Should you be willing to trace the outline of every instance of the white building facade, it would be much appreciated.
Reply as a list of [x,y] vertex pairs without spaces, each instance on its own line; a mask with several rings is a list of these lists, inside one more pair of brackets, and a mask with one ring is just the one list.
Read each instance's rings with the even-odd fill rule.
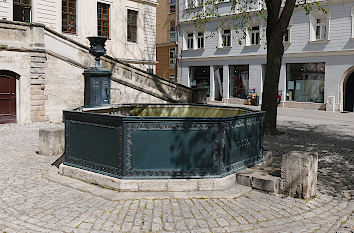
[[[294,107],[318,109],[326,109],[332,111],[353,111],[354,105],[354,0],[349,0],[333,1],[322,1],[320,5],[326,9],[327,13],[314,9],[308,16],[302,8],[296,8],[290,22],[288,33],[284,38],[284,47],[285,51],[280,76],[279,89],[283,107]],[[250,92],[256,92],[261,96],[265,74],[266,54],[265,39],[266,24],[262,17],[254,17],[245,24],[245,35],[234,32],[234,23],[229,15],[232,3],[228,1],[220,1],[218,5],[221,20],[212,19],[204,26],[205,31],[194,26],[192,21],[193,13],[205,10],[202,1],[198,2],[187,0],[180,2],[180,26],[179,53],[178,82],[190,87],[208,87],[210,99],[222,101],[228,103],[247,103],[246,99]]]

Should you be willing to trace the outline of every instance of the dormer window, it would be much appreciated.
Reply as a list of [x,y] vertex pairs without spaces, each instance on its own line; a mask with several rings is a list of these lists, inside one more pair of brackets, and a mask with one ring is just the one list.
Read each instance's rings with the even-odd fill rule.
[[328,38],[327,35],[327,20],[323,19],[321,19],[317,18],[316,21],[316,26],[315,24],[316,31],[315,29],[316,33],[316,40],[326,40]]
[[250,33],[250,39],[251,45],[259,45],[260,43],[260,31],[259,26],[254,26],[256,27],[252,27],[249,33]]
[[311,14],[310,15],[310,41],[325,41],[329,39],[329,25],[330,13],[324,13],[320,11],[316,11]]
[[198,35],[198,39],[197,37],[198,43],[198,49],[200,49],[204,48],[204,33],[203,32],[199,32]]
[[222,47],[231,47],[231,30],[229,29],[225,30],[223,30],[222,41]]

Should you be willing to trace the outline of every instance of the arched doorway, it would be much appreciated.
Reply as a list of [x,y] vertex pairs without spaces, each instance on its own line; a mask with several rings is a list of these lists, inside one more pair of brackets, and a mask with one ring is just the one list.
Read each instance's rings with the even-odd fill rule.
[[344,97],[344,101],[343,110],[346,111],[353,112],[354,110],[354,72],[352,72],[351,75],[348,76],[344,82],[343,89]]
[[5,123],[11,123],[16,122],[16,74],[12,72],[8,71],[0,71],[0,124]]

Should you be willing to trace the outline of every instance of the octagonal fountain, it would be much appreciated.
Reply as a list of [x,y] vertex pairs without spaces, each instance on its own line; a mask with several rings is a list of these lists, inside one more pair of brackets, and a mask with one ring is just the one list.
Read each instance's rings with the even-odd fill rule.
[[[162,179],[162,185],[159,190],[187,190],[181,187],[193,178],[197,180],[204,178],[219,178],[224,177],[229,180],[230,185],[236,181],[231,176],[237,171],[262,162],[263,158],[262,150],[263,142],[263,124],[264,112],[257,111],[244,108],[198,104],[124,104],[114,105],[110,104],[110,79],[111,73],[103,68],[100,64],[100,57],[105,51],[104,46],[105,38],[90,37],[91,47],[90,53],[96,57],[96,66],[84,71],[85,81],[85,106],[68,111],[64,111],[65,127],[65,144],[64,163],[61,167],[61,174],[84,180],[93,183],[124,191],[124,180],[140,180],[139,189],[132,190],[150,190],[150,185],[140,186],[145,179]],[[210,190],[209,183],[199,183],[197,190]],[[171,178],[190,178],[173,186]],[[217,183],[213,182],[213,190]]]
[[235,172],[248,166],[252,166],[262,161],[263,129],[263,112],[240,108],[222,106],[185,104],[123,104],[92,107],[82,107],[69,111],[64,111],[66,129],[65,130],[66,143],[64,164],[119,178],[180,178],[221,177]]

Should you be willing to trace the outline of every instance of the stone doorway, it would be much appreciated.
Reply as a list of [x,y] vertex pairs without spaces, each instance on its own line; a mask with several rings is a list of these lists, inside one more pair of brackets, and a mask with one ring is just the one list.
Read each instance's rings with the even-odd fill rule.
[[343,110],[346,111],[353,112],[354,110],[354,72],[351,72],[353,73],[349,76],[347,78],[344,83],[343,87],[344,95],[344,103]]
[[12,123],[16,122],[16,76],[14,73],[6,71],[0,71],[0,124],[5,123]]

